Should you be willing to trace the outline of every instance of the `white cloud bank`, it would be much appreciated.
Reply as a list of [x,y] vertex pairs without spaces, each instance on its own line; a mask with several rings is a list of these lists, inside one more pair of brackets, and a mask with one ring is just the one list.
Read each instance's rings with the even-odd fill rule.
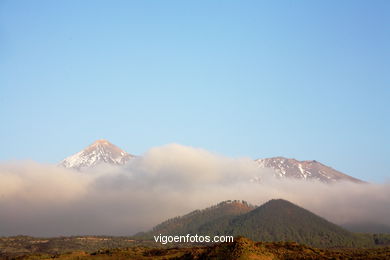
[[[353,222],[372,222],[390,225],[390,184],[365,184],[343,183],[328,185],[322,183],[288,180],[277,180],[270,178],[269,169],[258,169],[254,161],[248,158],[233,159],[216,155],[204,150],[174,144],[151,149],[143,156],[133,160],[123,168],[100,168],[92,172],[79,172],[48,165],[43,165],[31,162],[0,163],[0,236],[4,236],[21,234],[39,236],[78,235],[87,234],[128,235],[147,230],[165,219],[187,213],[193,210],[210,206],[224,200],[233,199],[246,200],[251,203],[259,205],[273,198],[283,198],[308,209],[338,224]],[[261,183],[249,182],[255,176],[261,177]]]

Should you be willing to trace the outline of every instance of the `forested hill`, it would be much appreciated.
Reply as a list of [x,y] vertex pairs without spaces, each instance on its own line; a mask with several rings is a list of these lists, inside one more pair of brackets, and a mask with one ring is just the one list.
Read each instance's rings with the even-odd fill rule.
[[206,209],[192,212],[186,215],[168,220],[158,225],[148,232],[139,235],[137,237],[150,238],[154,235],[182,235],[189,234],[208,235],[212,236],[217,235],[223,235],[244,236],[257,241],[292,241],[318,247],[369,247],[375,245],[372,236],[356,234],[348,231],[303,208],[285,200],[279,199],[272,200],[256,208],[245,202],[239,201],[227,201]]

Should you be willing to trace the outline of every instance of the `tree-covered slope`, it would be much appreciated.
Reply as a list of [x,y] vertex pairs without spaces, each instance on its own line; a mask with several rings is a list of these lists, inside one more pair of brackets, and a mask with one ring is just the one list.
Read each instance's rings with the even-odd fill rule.
[[225,225],[221,223],[228,224],[228,221],[235,217],[246,213],[256,208],[244,201],[233,200],[233,201],[228,200],[220,203],[214,206],[201,210],[196,210],[186,215],[167,220],[156,226],[149,232],[137,235],[137,237],[149,237],[160,234],[171,235],[191,234],[202,233],[203,226],[212,223],[213,227],[217,227],[223,230],[225,229]]
[[305,209],[285,200],[278,199],[270,201],[255,209],[246,203],[238,201],[223,202],[215,206],[202,210],[198,210],[186,215],[168,220],[158,225],[151,231],[143,234],[145,238],[160,234],[171,235],[195,234],[212,236],[221,235],[245,236],[256,241],[292,241],[318,247],[370,247],[374,245],[373,236],[355,234],[344,229]]
[[352,247],[369,246],[373,245],[372,239],[352,233],[324,219],[305,209],[285,200],[277,199],[279,200],[272,200],[266,203],[252,211],[244,215],[238,217],[232,220],[227,228],[226,233],[236,236],[241,235],[259,241],[292,241],[319,247]]

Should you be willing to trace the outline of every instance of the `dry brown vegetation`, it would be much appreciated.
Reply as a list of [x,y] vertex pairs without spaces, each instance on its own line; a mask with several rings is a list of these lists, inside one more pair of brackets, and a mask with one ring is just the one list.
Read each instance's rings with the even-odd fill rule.
[[243,259],[262,259],[266,260],[277,259],[390,259],[390,247],[381,247],[369,249],[320,249],[307,246],[292,242],[255,242],[247,238],[239,237],[234,242],[228,243],[222,243],[217,245],[205,247],[181,248],[155,248],[141,247],[137,246],[128,248],[99,250],[92,253],[80,252],[76,252],[58,255],[42,254],[44,255],[27,255],[17,257],[13,259],[59,259],[65,260],[78,259],[83,260],[93,259],[97,260],[112,259],[134,259],[138,260],[155,259],[181,259],[185,260],[196,259],[219,259],[224,260]]

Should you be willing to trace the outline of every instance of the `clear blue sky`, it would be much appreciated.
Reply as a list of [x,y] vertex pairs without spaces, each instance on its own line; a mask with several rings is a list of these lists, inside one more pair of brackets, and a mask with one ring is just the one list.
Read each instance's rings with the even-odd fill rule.
[[390,179],[390,1],[94,1],[4,1],[0,2],[0,157],[0,161],[32,159],[41,162],[54,163],[81,149],[97,139],[105,138],[134,154],[141,154],[153,147],[173,142],[202,148],[227,156],[269,157],[278,155],[300,159],[315,159],[356,177],[371,181],[384,181]]

